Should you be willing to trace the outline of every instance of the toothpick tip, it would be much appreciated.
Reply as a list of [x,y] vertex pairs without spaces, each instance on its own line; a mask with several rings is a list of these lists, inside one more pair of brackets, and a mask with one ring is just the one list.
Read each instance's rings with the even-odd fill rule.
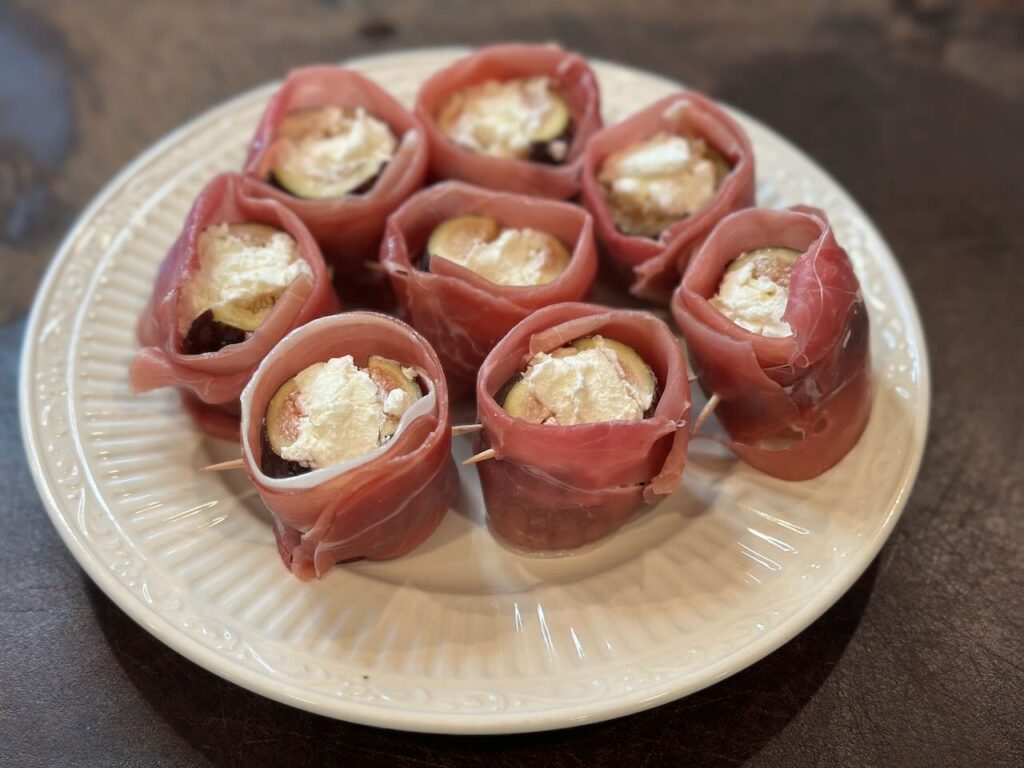
[[463,467],[491,459],[495,457],[496,453],[495,449],[491,448],[483,451],[469,458],[462,462]]
[[245,467],[243,461],[240,457],[239,459],[225,461],[204,466],[199,468],[199,472],[216,472],[229,470],[242,469]]

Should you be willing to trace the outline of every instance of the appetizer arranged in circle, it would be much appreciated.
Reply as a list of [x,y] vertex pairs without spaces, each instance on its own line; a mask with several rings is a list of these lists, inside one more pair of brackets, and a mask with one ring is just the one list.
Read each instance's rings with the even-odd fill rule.
[[784,480],[802,480],[817,476],[837,463],[857,443],[870,415],[871,390],[868,317],[857,279],[846,252],[839,246],[823,211],[802,206],[784,210],[749,209],[730,215],[718,225],[692,259],[670,307],[683,333],[704,390],[718,399],[716,414],[731,437],[731,448],[747,464]]
[[751,144],[740,126],[712,101],[695,92],[685,91],[660,100],[622,122],[599,131],[588,144],[584,163],[582,196],[584,204],[594,217],[597,234],[612,267],[634,294],[653,301],[666,302],[694,250],[720,219],[729,213],[754,204],[754,162]]
[[689,432],[690,397],[686,366],[678,341],[665,323],[648,312],[611,309],[590,304],[566,303],[543,308],[522,321],[493,349],[481,367],[477,382],[478,417],[483,429],[475,447],[491,456],[477,463],[490,525],[502,538],[516,546],[538,550],[571,549],[602,538],[681,486]]
[[533,195],[565,199],[578,193],[583,154],[587,141],[601,126],[599,89],[594,74],[583,59],[554,45],[506,44],[482,48],[428,78],[417,96],[416,113],[424,126],[431,145],[431,168],[436,177],[464,180],[480,186]]
[[428,166],[428,146],[419,122],[389,94],[355,70],[332,66],[314,66],[292,71],[268,104],[251,143],[244,168],[251,194],[273,198],[295,212],[314,234],[335,274],[335,283],[341,293],[363,303],[373,298],[373,288],[381,288],[381,276],[366,269],[365,262],[374,257],[387,215],[424,184]]
[[388,272],[400,302],[413,326],[431,341],[441,360],[454,399],[471,394],[478,367],[492,347],[519,321],[546,305],[583,298],[591,290],[598,263],[590,218],[580,207],[560,202],[486,190],[447,181],[416,194],[388,220],[380,258]]
[[142,346],[131,367],[132,387],[137,393],[171,385],[183,391],[185,404],[206,432],[227,439],[238,439],[238,396],[265,354],[288,332],[320,316],[337,312],[339,307],[317,244],[297,216],[273,200],[253,198],[246,194],[241,176],[225,173],[209,183],[197,197],[180,236],[160,267],[151,298],[138,323],[138,335]]
[[279,551],[287,566],[302,579],[320,577],[336,563],[358,558],[385,559],[401,556],[418,546],[436,529],[458,490],[458,477],[451,455],[451,428],[447,390],[440,363],[430,344],[411,328],[395,318],[371,312],[350,312],[314,321],[289,335],[269,353],[241,395],[244,466],[274,518]]

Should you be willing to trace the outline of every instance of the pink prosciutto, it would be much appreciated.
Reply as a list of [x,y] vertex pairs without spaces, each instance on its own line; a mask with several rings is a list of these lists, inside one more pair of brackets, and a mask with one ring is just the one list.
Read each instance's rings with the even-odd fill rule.
[[[817,476],[837,463],[857,442],[867,423],[871,402],[868,317],[859,284],[846,252],[840,247],[822,210],[800,206],[785,210],[750,209],[730,215],[719,224],[694,256],[670,306],[684,336],[704,390],[721,398],[716,414],[729,434],[733,451],[749,465],[784,480],[803,480]],[[781,246],[802,252],[792,270],[788,301],[783,318],[792,328],[792,337],[766,338],[734,324],[710,304],[728,263],[744,252],[766,246]]]
[[[451,429],[447,391],[439,360],[427,341],[401,320],[371,312],[351,312],[315,321],[290,334],[266,357],[242,395],[243,460],[247,472],[274,519],[278,548],[285,565],[302,580],[321,577],[336,563],[361,558],[376,560],[395,558],[414,550],[435,531],[458,491],[458,475],[450,453]],[[270,399],[283,383],[311,364],[350,354],[357,365],[365,366],[370,355],[381,355],[418,370],[436,399],[433,409],[404,424],[383,450],[368,461],[338,473],[328,467],[290,478],[274,479],[261,472],[261,428]]]
[[[595,219],[597,238],[612,269],[635,296],[663,304],[667,303],[692,254],[715,225],[727,214],[754,204],[755,188],[754,156],[750,142],[744,131],[721,107],[695,91],[684,91],[664,98],[617,124],[603,129],[591,139],[586,149],[582,185],[582,200]],[[625,234],[616,227],[598,177],[603,163],[612,153],[654,136],[660,132],[703,139],[726,158],[732,167],[711,200],[697,211],[666,228],[657,239]]]
[[[553,44],[511,43],[482,48],[434,74],[422,85],[416,101],[415,113],[425,128],[430,145],[432,175],[441,179],[460,179],[480,186],[528,195],[567,199],[578,194],[585,146],[590,137],[601,127],[600,96],[596,77],[584,59]],[[569,107],[572,118],[573,133],[566,160],[557,166],[517,159],[494,157],[475,152],[451,142],[437,126],[436,117],[448,98],[456,92],[489,80],[502,80],[547,76]]]
[[[483,427],[476,449],[494,448],[496,457],[477,464],[491,528],[513,545],[534,550],[571,549],[602,538],[681,486],[689,432],[690,399],[686,365],[677,339],[666,324],[648,312],[612,309],[583,303],[566,303],[543,308],[520,323],[493,349],[482,366],[477,383],[478,418]],[[510,416],[494,397],[537,354],[597,333],[631,346],[655,372],[660,392],[652,414],[645,419],[566,426],[536,424]]]
[[[382,277],[365,269],[365,262],[374,259],[387,216],[424,183],[428,167],[428,148],[420,122],[396,100],[371,80],[355,71],[341,67],[320,65],[293,70],[267,106],[250,145],[244,167],[250,194],[274,199],[298,215],[310,230],[322,248],[327,261],[334,269],[334,279],[342,295],[362,299],[367,291],[380,287]],[[327,106],[362,107],[372,116],[388,124],[400,143],[396,151],[368,191],[329,199],[306,199],[295,196],[269,183],[274,160],[273,140],[281,122],[289,113]]]
[[[318,317],[340,310],[319,249],[311,234],[295,214],[273,200],[253,198],[246,194],[241,176],[229,173],[215,177],[198,195],[180,235],[160,267],[152,295],[138,322],[137,333],[142,347],[133,361],[130,374],[133,391],[138,393],[172,385],[182,390],[185,406],[208,435],[238,441],[239,395],[258,365],[272,347],[290,331]],[[284,231],[297,241],[299,254],[311,267],[312,277],[300,276],[286,289],[262,324],[244,342],[229,345],[216,352],[185,355],[181,350],[183,338],[180,311],[182,288],[199,267],[198,241],[203,231],[217,223],[263,223]]]
[[[590,290],[597,271],[597,257],[590,216],[581,208],[566,203],[481,189],[457,182],[444,182],[415,195],[388,220],[380,256],[410,323],[432,343],[442,361],[453,399],[457,400],[472,392],[479,366],[493,346],[515,325],[537,309],[551,304],[582,299]],[[558,238],[571,253],[568,269],[552,282],[536,286],[504,286],[493,283],[459,264],[440,258],[431,259],[429,272],[416,268],[432,230],[446,219],[467,214],[485,215],[496,219],[503,227],[534,228]]]

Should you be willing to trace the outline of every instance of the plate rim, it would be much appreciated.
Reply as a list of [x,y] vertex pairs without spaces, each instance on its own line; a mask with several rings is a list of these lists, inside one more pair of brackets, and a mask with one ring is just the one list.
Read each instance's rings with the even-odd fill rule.
[[[51,260],[35,294],[22,338],[18,380],[19,420],[23,444],[31,474],[50,521],[81,568],[116,606],[163,644],[213,674],[267,698],[320,715],[366,725],[418,732],[457,734],[492,734],[534,732],[582,725],[636,713],[690,695],[749,667],[780,648],[826,612],[865,572],[891,534],[908,501],[923,460],[930,423],[932,385],[927,340],[918,307],[899,261],[871,218],[830,172],[787,138],[760,120],[718,99],[792,151],[824,177],[864,223],[869,232],[887,251],[891,276],[908,299],[909,335],[921,340],[917,350],[920,373],[918,388],[920,406],[912,419],[914,452],[896,490],[894,504],[861,553],[861,560],[824,583],[807,602],[760,640],[753,640],[718,661],[702,667],[697,684],[683,685],[672,679],[637,694],[526,713],[510,711],[473,714],[378,708],[339,698],[306,695],[300,687],[257,674],[240,663],[205,646],[173,625],[168,618],[150,609],[94,557],[68,522],[48,482],[39,451],[37,430],[30,411],[32,383],[30,374],[44,303],[82,231],[99,210],[144,165],[201,124],[229,111],[238,103],[282,81],[278,78],[252,87],[195,115],[144,149],[103,186],[70,226]],[[355,67],[400,57],[462,55],[473,49],[467,46],[435,46],[398,50],[347,59],[337,63]],[[586,57],[590,61],[684,89],[685,84],[655,72],[597,57]]]

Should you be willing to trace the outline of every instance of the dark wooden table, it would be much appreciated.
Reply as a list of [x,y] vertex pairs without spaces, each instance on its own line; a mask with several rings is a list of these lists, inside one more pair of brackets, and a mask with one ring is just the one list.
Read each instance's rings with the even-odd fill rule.
[[[1024,8],[1013,0],[856,2],[669,3],[520,0],[500,9],[481,2],[274,2],[250,4],[186,0],[162,3],[69,0],[36,4],[0,3],[0,719],[0,766],[383,765],[395,766],[504,765],[1023,766],[1024,762],[1024,86]],[[875,219],[902,262],[921,310],[930,344],[934,390],[931,434],[919,481],[893,537],[868,572],[827,614],[785,647],[746,671],[685,700],[618,721],[536,736],[470,739],[401,734],[334,722],[269,702],[215,677],[170,651],[121,613],[81,572],[47,520],[23,458],[16,413],[16,370],[24,319],[42,271],[76,213],[122,165],[167,131],[209,106],[302,63],[392,49],[516,39],[559,39],[570,47],[679,78],[739,106],[783,132],[835,174]]]

